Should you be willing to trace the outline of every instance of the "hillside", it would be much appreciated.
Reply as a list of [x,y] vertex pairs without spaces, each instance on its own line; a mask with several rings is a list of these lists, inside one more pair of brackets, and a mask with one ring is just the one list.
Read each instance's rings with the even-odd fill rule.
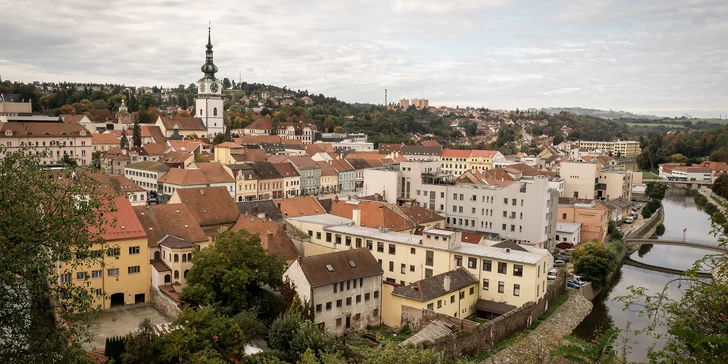
[[548,114],[558,114],[564,111],[578,115],[589,116],[611,119],[619,119],[623,118],[638,119],[660,119],[661,117],[651,115],[637,114],[625,111],[605,110],[576,107],[548,107],[541,110]]

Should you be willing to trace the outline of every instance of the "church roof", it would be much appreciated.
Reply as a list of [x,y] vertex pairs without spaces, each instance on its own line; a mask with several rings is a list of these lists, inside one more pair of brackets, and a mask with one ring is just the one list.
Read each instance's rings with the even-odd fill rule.
[[160,118],[166,130],[173,130],[176,124],[180,130],[206,130],[203,122],[201,118],[191,117],[181,117],[177,116],[172,118],[166,117],[160,117]]

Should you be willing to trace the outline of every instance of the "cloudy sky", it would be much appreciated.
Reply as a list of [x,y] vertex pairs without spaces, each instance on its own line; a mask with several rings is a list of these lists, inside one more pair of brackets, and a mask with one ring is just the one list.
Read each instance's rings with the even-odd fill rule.
[[334,96],[346,101],[383,103],[383,89],[388,88],[390,101],[406,98],[428,98],[431,105],[465,105],[495,108],[574,106],[674,115],[715,116],[728,114],[728,0],[670,0],[650,1],[570,0],[521,1],[497,0],[320,0],[298,1],[268,0],[220,0],[216,1],[148,0],[0,0],[0,73],[2,79],[123,83],[129,85],[186,85],[200,78],[209,19],[219,76],[260,82]]

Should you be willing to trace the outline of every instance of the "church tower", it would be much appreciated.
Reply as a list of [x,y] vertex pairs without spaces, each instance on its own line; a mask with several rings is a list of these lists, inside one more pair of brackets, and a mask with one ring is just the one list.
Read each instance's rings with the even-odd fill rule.
[[208,43],[206,47],[206,62],[202,65],[201,70],[205,76],[197,81],[198,92],[196,100],[195,117],[201,118],[207,129],[208,135],[211,138],[218,134],[224,133],[224,124],[223,119],[224,103],[221,95],[222,89],[222,82],[215,77],[215,73],[218,71],[218,67],[213,64],[213,53],[210,34],[210,28],[208,28]]

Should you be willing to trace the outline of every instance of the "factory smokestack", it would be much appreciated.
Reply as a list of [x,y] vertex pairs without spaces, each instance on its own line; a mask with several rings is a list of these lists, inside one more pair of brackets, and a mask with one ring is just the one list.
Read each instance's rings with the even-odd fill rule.
[[384,105],[386,106],[388,105],[387,102],[387,89],[385,89],[384,92],[385,101]]

